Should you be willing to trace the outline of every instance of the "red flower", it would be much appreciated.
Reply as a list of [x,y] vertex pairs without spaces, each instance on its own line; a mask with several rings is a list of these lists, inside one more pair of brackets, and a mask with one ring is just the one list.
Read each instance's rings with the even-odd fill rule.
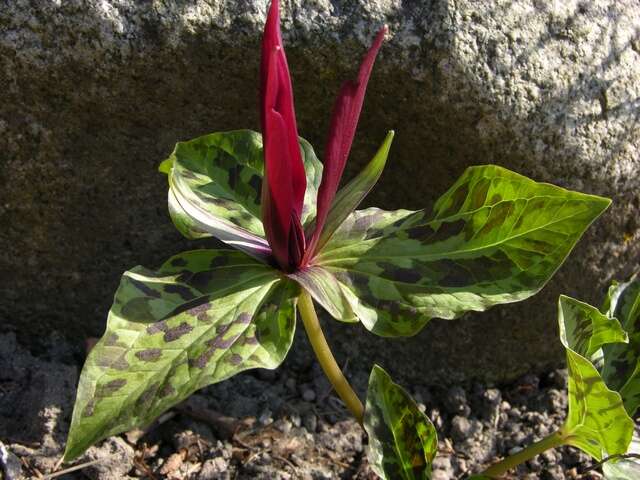
[[261,119],[264,148],[266,182],[262,186],[262,219],[267,239],[272,250],[273,257],[283,271],[292,272],[309,262],[315,254],[317,243],[339,185],[354,137],[368,81],[374,62],[387,30],[383,26],[363,61],[357,79],[344,83],[335,103],[328,137],[325,148],[324,169],[317,199],[317,215],[314,229],[307,240],[300,221],[306,187],[306,178],[299,145],[290,75],[280,33],[279,2],[275,0],[271,2],[262,42],[261,83]]

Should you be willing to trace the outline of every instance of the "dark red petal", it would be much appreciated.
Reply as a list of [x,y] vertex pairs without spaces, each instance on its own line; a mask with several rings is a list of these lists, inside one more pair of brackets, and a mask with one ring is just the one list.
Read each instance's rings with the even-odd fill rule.
[[264,33],[262,45],[261,78],[261,116],[265,163],[265,177],[262,194],[262,218],[267,239],[271,247],[276,261],[283,269],[289,271],[298,267],[304,253],[304,235],[299,234],[301,230],[300,221],[306,187],[306,177],[298,140],[291,81],[280,32],[278,1],[273,1],[270,7]]
[[[271,140],[265,147],[265,156],[267,160],[267,176],[265,184],[268,191],[268,201],[263,207],[263,222],[267,239],[272,249],[273,256],[280,267],[286,271],[293,271],[300,265],[305,249],[305,243],[299,216],[291,206],[291,199],[293,195],[292,183],[288,182],[290,178],[290,169],[288,165],[290,160],[284,139],[287,132],[283,117],[273,110],[267,113],[266,122],[271,133]],[[281,159],[281,162],[272,162],[271,159]]]
[[264,132],[265,120],[265,114],[266,110],[265,103],[266,86],[269,73],[269,66],[272,62],[271,57],[276,46],[282,48],[282,42],[280,28],[279,2],[276,0],[271,3],[264,28],[262,42],[260,73],[261,117],[261,123],[262,129]]
[[324,166],[321,184],[318,191],[317,202],[317,213],[314,230],[310,237],[304,262],[308,262],[315,253],[315,249],[340,182],[353,141],[362,107],[368,81],[377,55],[387,31],[386,25],[378,33],[372,45],[363,59],[357,78],[344,83],[335,102],[327,141],[325,147]]

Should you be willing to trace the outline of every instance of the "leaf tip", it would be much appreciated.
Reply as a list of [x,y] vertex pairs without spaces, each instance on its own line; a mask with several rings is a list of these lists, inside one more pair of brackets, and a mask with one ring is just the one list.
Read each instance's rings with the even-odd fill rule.
[[161,173],[167,174],[168,175],[173,167],[173,159],[174,158],[170,157],[161,162],[158,167],[158,171]]

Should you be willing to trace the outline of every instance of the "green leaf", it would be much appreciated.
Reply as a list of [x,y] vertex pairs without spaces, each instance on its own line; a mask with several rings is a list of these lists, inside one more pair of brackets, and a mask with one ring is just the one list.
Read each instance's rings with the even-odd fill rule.
[[588,358],[604,345],[627,341],[627,336],[617,320],[609,318],[592,306],[562,295],[559,300],[559,313],[558,318],[561,340],[566,350],[569,375],[568,386],[569,412],[561,431],[565,443],[579,448],[598,460],[608,455],[625,454],[631,439],[635,425],[626,412],[620,394],[608,388],[597,370]]
[[[358,206],[377,182],[384,169],[394,135],[394,131],[390,131],[371,161],[357,176],[338,192],[333,202],[320,236],[316,249],[320,251],[338,228],[342,225],[344,221]],[[314,223],[312,223],[307,231],[313,231]]]
[[623,283],[616,283],[610,288],[605,305],[605,309],[610,317],[614,317],[618,319],[629,336],[629,344],[614,344],[603,347],[604,364],[601,375],[609,387],[621,393],[628,415],[634,415],[640,405],[640,279],[636,274],[630,281]]
[[160,414],[204,386],[224,380],[244,370],[257,367],[274,369],[284,360],[292,341],[295,325],[295,304],[298,288],[295,283],[281,277],[279,273],[240,252],[228,250],[197,250],[174,256],[155,272],[139,266],[123,275],[108,317],[106,332],[88,356],[82,372],[65,454],[65,460],[72,460],[94,443],[108,436],[150,423]]
[[[213,236],[238,248],[255,257],[261,258],[269,252],[261,220],[261,192],[264,170],[263,148],[261,135],[248,129],[210,134],[177,144],[171,156],[160,165],[159,170],[168,174],[170,188],[169,195],[169,210],[175,225],[182,234],[189,238]],[[303,222],[315,217],[315,202],[323,167],[316,157],[310,144],[303,139],[299,139],[308,182],[302,218]]]
[[287,275],[298,283],[311,294],[326,311],[335,318],[341,321],[352,323],[359,321],[351,308],[348,297],[354,296],[352,292],[345,288],[343,284],[332,274],[320,267],[312,266]]
[[548,184],[538,183],[500,167],[490,165],[469,168],[450,190],[436,202],[433,213],[404,211],[388,212],[375,209],[354,212],[336,232],[314,261],[314,265],[333,275],[341,285],[342,296],[328,299],[336,304],[334,311],[348,311],[347,306],[336,306],[345,301],[366,328],[381,336],[414,335],[433,317],[453,319],[468,311],[483,311],[494,305],[524,300],[539,291],[557,270],[586,229],[609,205],[610,201],[600,197],[573,192]]
[[394,383],[386,372],[379,365],[374,365],[369,382],[364,419],[364,427],[369,437],[368,458],[373,470],[384,479],[398,480],[430,479],[431,475],[431,466],[437,450],[437,434],[435,428],[426,415],[419,410],[415,402],[402,387]]
[[[603,464],[602,469],[604,474],[605,480],[636,480],[640,479],[640,457],[628,457],[626,458],[613,458]],[[633,436],[629,447],[626,454],[636,455],[640,456],[640,437],[637,430]]]

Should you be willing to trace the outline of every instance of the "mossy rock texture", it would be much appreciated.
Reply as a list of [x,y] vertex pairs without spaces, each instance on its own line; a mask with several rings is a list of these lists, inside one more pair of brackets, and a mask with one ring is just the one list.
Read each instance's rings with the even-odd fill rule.
[[[612,278],[623,278],[640,265],[640,36],[640,11],[635,0],[500,1],[452,0],[282,0],[283,31],[294,83],[299,129],[321,155],[333,100],[342,80],[353,75],[366,46],[384,22],[391,30],[376,64],[346,177],[352,176],[372,156],[388,129],[397,131],[386,172],[366,203],[388,209],[429,207],[469,165],[496,163],[538,180],[613,198],[614,204],[590,230],[550,284],[532,300],[454,321],[433,321],[415,338],[392,340],[376,338],[360,327],[325,321],[341,361],[350,358],[350,368],[367,371],[375,360],[398,379],[448,382],[478,378],[500,381],[562,361],[563,350],[556,331],[555,306],[559,292],[596,303]],[[15,0],[0,8],[0,316],[5,330],[14,330],[37,349],[38,340],[56,330],[74,339],[100,335],[121,273],[137,264],[154,267],[179,251],[208,243],[182,240],[167,214],[167,183],[156,167],[178,141],[215,131],[258,127],[257,92],[260,36],[267,8],[267,0],[97,1]]]

